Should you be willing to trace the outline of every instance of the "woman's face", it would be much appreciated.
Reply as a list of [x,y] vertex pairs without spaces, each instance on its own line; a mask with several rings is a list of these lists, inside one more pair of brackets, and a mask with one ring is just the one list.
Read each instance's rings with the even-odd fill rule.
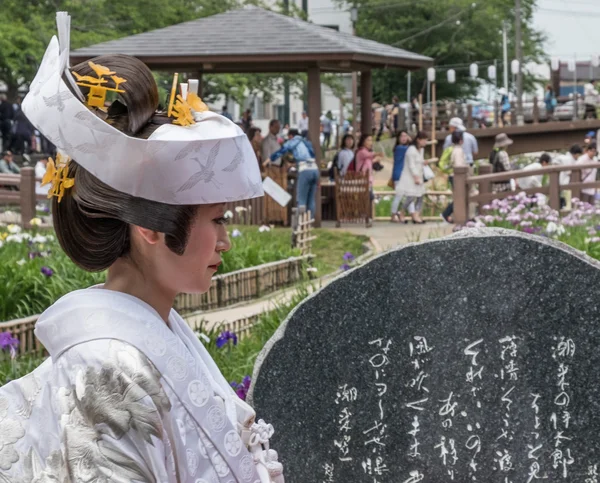
[[364,142],[364,146],[368,149],[372,149],[373,145],[373,140],[372,136],[368,136],[365,140]]
[[199,205],[196,214],[191,224],[187,245],[183,255],[178,255],[170,250],[164,242],[164,234],[160,235],[161,241],[152,247],[156,252],[144,257],[144,261],[148,261],[148,267],[153,275],[157,277],[157,282],[164,285],[165,290],[176,293],[204,293],[209,290],[212,279],[221,263],[221,254],[231,248],[224,217],[225,204],[215,204],[211,205]]
[[408,137],[407,133],[403,132],[399,135],[399,143],[402,145],[406,145],[408,142]]
[[353,147],[354,141],[351,137],[347,137],[344,142],[344,144],[345,148],[350,149],[354,148]]
[[423,148],[426,147],[428,141],[425,137],[424,139],[418,139],[417,141],[419,148]]
[[254,135],[253,141],[256,143],[260,143],[262,140],[262,136],[260,131],[256,131]]

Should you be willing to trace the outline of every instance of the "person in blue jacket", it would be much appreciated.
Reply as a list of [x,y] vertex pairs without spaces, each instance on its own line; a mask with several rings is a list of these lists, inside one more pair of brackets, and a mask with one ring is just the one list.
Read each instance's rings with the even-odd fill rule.
[[296,193],[297,203],[298,207],[304,206],[314,217],[316,212],[315,197],[320,175],[319,169],[315,159],[315,155],[313,147],[310,141],[300,135],[298,129],[290,129],[288,135],[288,139],[279,150],[271,155],[270,159],[273,161],[288,153],[292,154],[297,165],[298,176],[297,180]]
[[399,213],[399,205],[404,195],[397,190],[398,185],[404,166],[405,155],[410,143],[410,138],[405,130],[401,130],[396,137],[396,142],[393,153],[394,159],[392,178],[396,192],[391,208],[392,222],[399,223],[407,223],[402,213]]

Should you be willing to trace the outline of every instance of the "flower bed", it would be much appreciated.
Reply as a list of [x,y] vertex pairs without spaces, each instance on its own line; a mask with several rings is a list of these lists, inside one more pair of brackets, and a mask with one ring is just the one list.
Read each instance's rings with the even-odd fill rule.
[[474,221],[467,223],[466,227],[499,227],[513,229],[532,234],[556,239],[586,253],[593,258],[600,260],[600,207],[594,206],[575,199],[572,202],[573,208],[570,214],[562,215],[545,204],[545,197],[529,197],[522,193],[513,197],[502,200],[495,200],[490,204],[483,207],[482,214],[476,217]]

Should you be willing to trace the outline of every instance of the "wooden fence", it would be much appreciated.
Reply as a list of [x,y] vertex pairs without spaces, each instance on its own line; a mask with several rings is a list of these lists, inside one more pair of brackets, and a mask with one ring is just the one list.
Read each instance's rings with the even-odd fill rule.
[[300,249],[303,256],[309,255],[311,253],[312,243],[317,237],[312,235],[312,228],[314,223],[314,219],[311,213],[306,211],[306,207],[292,208],[292,247],[295,248]]
[[312,262],[314,255],[304,255],[241,270],[213,277],[213,282],[208,292],[203,294],[180,294],[175,301],[175,309],[182,313],[187,313],[201,310],[205,311],[228,306],[245,301],[258,298],[273,292],[290,286],[302,280],[306,275],[306,269]]
[[[599,169],[600,163],[586,163],[588,164],[561,166],[551,166],[535,170],[520,170],[491,174],[492,165],[481,165],[479,169],[480,175],[476,176],[469,176],[469,167],[454,167],[454,186],[453,190],[454,208],[453,219],[456,224],[462,224],[467,223],[470,203],[476,203],[481,213],[481,207],[495,199],[503,199],[515,195],[520,192],[524,192],[529,195],[540,193],[549,196],[548,205],[555,210],[560,210],[560,192],[566,190],[571,191],[572,198],[580,198],[582,189],[589,188],[600,188],[600,181],[581,182],[582,178],[582,170]],[[511,191],[493,192],[493,183],[508,182],[512,179],[543,175],[549,175],[549,186]],[[559,181],[560,172],[571,172],[569,184],[561,185]],[[478,193],[471,194],[471,187],[478,185]]]
[[[235,333],[240,340],[245,338],[250,335],[252,329],[256,324],[263,313],[259,313],[251,316],[231,321],[224,321],[217,324],[212,328],[219,332],[228,331]],[[206,332],[206,328],[203,320],[195,321],[192,327],[193,331],[201,331]]]
[[[23,167],[20,174],[0,174],[0,204],[20,205],[21,218],[23,227],[27,229],[31,228],[30,222],[36,215],[36,204],[37,200],[46,200],[48,195],[36,195],[36,181],[35,172],[34,168],[28,167]],[[37,179],[38,182],[42,179]]]
[[369,227],[372,221],[372,204],[370,198],[370,185],[368,175],[358,172],[348,172],[342,179],[336,172],[335,187],[336,219],[336,226],[339,227],[343,223],[364,223]]

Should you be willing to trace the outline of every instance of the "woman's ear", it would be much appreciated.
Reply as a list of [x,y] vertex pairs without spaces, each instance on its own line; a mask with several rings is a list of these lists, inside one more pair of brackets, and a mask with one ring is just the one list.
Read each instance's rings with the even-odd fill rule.
[[156,245],[160,240],[160,233],[149,229],[134,225],[132,227],[132,231],[135,233],[150,245]]

